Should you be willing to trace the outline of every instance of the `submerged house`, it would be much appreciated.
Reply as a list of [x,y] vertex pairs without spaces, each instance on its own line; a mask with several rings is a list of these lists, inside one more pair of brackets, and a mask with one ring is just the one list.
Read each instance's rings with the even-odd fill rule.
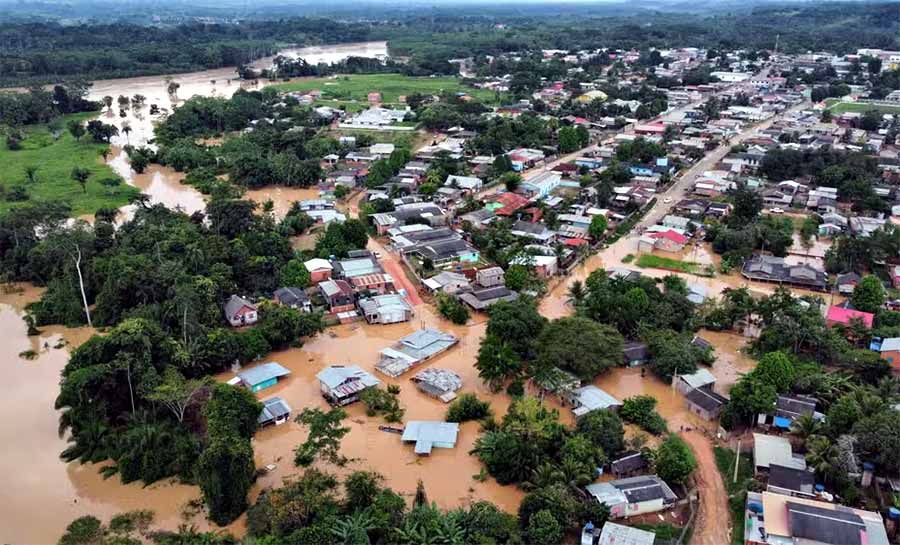
[[334,406],[344,406],[359,400],[360,395],[365,389],[379,385],[380,381],[373,375],[356,365],[352,366],[331,366],[319,372],[316,376],[320,384],[320,390],[324,398]]
[[672,507],[677,498],[667,483],[655,475],[644,475],[635,477],[591,484],[586,487],[587,492],[602,504],[608,505],[611,519],[630,517],[646,513],[657,512]]
[[431,367],[419,371],[412,379],[419,390],[428,395],[447,403],[457,398],[456,393],[462,386],[462,379],[456,372],[445,369],[440,369]]
[[581,387],[566,391],[562,395],[567,402],[572,405],[572,409],[573,413],[576,417],[580,417],[592,411],[605,409],[614,410],[621,408],[622,402],[603,390],[593,385],[588,385]]
[[390,324],[404,322],[410,320],[413,315],[413,309],[403,296],[399,294],[386,294],[367,298],[360,299],[358,303],[359,308],[366,320],[371,324]]
[[281,397],[273,397],[263,401],[263,409],[258,418],[258,423],[260,427],[271,425],[281,425],[289,420],[291,412],[291,408]]
[[403,443],[415,443],[415,453],[419,455],[429,455],[433,448],[455,448],[459,431],[459,424],[455,423],[431,421],[411,421],[406,424],[401,439]]
[[229,323],[233,327],[239,327],[256,323],[258,320],[258,310],[256,305],[245,299],[237,295],[232,295],[228,301],[224,304],[224,314]]
[[381,356],[379,361],[376,365],[376,370],[391,377],[398,377],[412,368],[448,350],[458,342],[458,338],[451,334],[442,332],[431,328],[423,328],[401,339],[393,346],[381,350]]
[[255,392],[275,385],[281,377],[291,375],[290,371],[278,363],[272,362],[262,364],[252,368],[239,372],[237,376],[241,384]]

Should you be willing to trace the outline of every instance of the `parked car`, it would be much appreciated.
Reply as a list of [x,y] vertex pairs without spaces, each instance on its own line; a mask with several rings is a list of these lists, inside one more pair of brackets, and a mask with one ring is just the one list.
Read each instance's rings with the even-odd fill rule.
[[776,207],[769,210],[769,212],[773,214],[783,214],[784,212],[784,210],[782,208]]

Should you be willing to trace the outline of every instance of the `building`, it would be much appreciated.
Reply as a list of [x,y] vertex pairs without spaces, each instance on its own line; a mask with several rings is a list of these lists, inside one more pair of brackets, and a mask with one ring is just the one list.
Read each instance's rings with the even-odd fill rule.
[[458,374],[450,370],[430,367],[420,370],[412,379],[418,389],[427,395],[448,403],[457,398],[456,393],[462,386],[462,379]]
[[315,258],[304,262],[304,266],[310,274],[310,282],[315,285],[322,281],[330,279],[332,273],[333,267],[329,261],[321,258]]
[[518,299],[518,294],[502,285],[492,287],[473,289],[467,292],[463,292],[458,295],[459,299],[477,311],[482,311],[499,302],[504,301],[512,301]]
[[292,287],[283,287],[276,290],[273,295],[273,300],[279,304],[308,313],[312,311],[312,305],[308,295],[302,288]]
[[652,532],[618,524],[611,522],[606,522],[603,527],[596,545],[653,545],[656,538],[656,534]]
[[331,404],[337,406],[344,406],[359,400],[359,396],[365,389],[379,385],[380,381],[373,375],[355,365],[353,366],[331,366],[320,371],[316,376],[319,381],[321,394]]
[[564,400],[572,406],[572,412],[576,417],[580,417],[594,410],[617,410],[622,407],[622,402],[603,390],[593,385],[585,386],[566,391],[562,393]]
[[709,421],[717,419],[721,413],[728,399],[721,395],[715,392],[711,389],[694,389],[688,392],[685,396],[686,405],[690,411],[702,418]]
[[746,517],[744,527],[744,541],[746,545],[784,545],[791,544],[814,545],[888,545],[890,542],[880,513],[851,508],[842,505],[783,495],[766,491],[761,493],[748,493]]
[[328,306],[331,313],[335,314],[343,312],[353,311],[355,308],[353,289],[347,281],[341,279],[337,280],[326,280],[319,283],[318,287]]
[[490,267],[481,269],[476,272],[476,282],[479,286],[486,287],[490,287],[499,286],[504,284],[504,272],[502,268],[495,265],[494,267]]
[[280,378],[291,374],[290,370],[275,362],[261,364],[237,373],[240,384],[255,392],[274,386]]
[[360,275],[349,278],[349,282],[353,288],[354,292],[358,294],[362,293],[383,295],[394,291],[394,281],[391,275],[383,273],[374,273],[372,274]]
[[771,465],[778,465],[791,468],[805,470],[806,466],[805,458],[801,455],[794,455],[790,441],[785,437],[754,433],[754,468],[757,470],[769,470]]
[[815,476],[813,472],[809,470],[771,464],[769,470],[767,491],[788,496],[812,498],[815,497]]
[[622,454],[619,458],[610,462],[610,471],[615,477],[620,478],[631,476],[641,472],[648,467],[648,462],[641,452],[627,452]]
[[715,377],[707,368],[698,368],[697,372],[690,374],[678,375],[675,382],[676,389],[686,396],[691,390],[698,389],[712,389],[716,381]]
[[811,416],[819,420],[823,419],[824,415],[816,412],[817,399],[808,396],[798,395],[779,395],[777,398],[775,412],[775,425],[780,428],[789,429],[792,422],[801,416]]
[[458,188],[466,193],[473,193],[481,190],[483,183],[480,178],[454,175],[449,175],[445,182],[445,186],[454,187]]
[[349,280],[355,277],[383,273],[383,270],[377,260],[366,251],[363,255],[333,261],[333,275],[337,278]]
[[458,338],[451,334],[430,328],[423,328],[401,339],[391,347],[382,349],[380,359],[376,366],[376,370],[388,376],[396,378],[411,369],[448,350],[458,342]]
[[233,294],[224,306],[224,313],[227,320],[232,327],[239,327],[247,325],[252,325],[258,321],[258,311],[257,306],[246,299]]
[[672,507],[677,498],[668,485],[656,475],[643,475],[634,477],[605,482],[595,483],[586,486],[586,491],[599,502],[608,506],[611,519],[625,518],[642,514],[656,512]]
[[260,427],[271,425],[280,425],[290,420],[291,408],[284,400],[279,397],[274,397],[262,401],[263,405],[263,409],[258,418],[258,423]]
[[371,324],[390,324],[404,322],[410,320],[413,315],[413,309],[403,296],[399,294],[387,294],[366,298],[360,299],[358,303],[359,308],[366,320]]
[[648,346],[644,343],[635,341],[624,342],[623,349],[623,363],[627,366],[632,367],[644,364],[650,359]]
[[755,254],[743,264],[741,273],[745,278],[756,281],[784,284],[795,287],[821,291],[826,291],[827,277],[826,273],[807,264],[795,265],[786,264],[783,258],[759,254]]
[[853,321],[858,321],[871,330],[874,320],[874,314],[834,305],[827,310],[826,320],[827,326],[832,327],[838,325],[846,327],[852,325]]
[[454,423],[431,421],[411,421],[406,423],[401,439],[403,443],[415,443],[414,452],[418,455],[430,455],[433,448],[455,448],[459,431],[459,423]]
[[431,293],[436,293],[441,292],[449,294],[454,294],[469,287],[469,280],[465,275],[448,271],[444,271],[432,277],[423,280],[422,283]]
[[879,353],[882,359],[886,360],[891,366],[895,373],[900,369],[900,337],[887,338],[883,339],[876,337],[871,342],[870,349]]

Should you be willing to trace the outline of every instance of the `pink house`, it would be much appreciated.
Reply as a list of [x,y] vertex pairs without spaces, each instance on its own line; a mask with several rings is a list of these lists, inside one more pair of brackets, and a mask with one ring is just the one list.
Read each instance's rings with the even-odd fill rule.
[[331,278],[332,270],[332,266],[330,262],[324,259],[319,258],[315,258],[304,262],[304,265],[310,274],[310,280],[312,285],[315,285],[323,281]]
[[382,97],[381,93],[377,92],[369,92],[367,96],[368,102],[371,104],[376,104],[381,102],[382,101]]
[[827,326],[832,327],[836,325],[847,326],[851,325],[851,320],[858,319],[868,328],[873,327],[874,316],[872,313],[864,312],[837,306],[831,306],[828,310],[826,317]]

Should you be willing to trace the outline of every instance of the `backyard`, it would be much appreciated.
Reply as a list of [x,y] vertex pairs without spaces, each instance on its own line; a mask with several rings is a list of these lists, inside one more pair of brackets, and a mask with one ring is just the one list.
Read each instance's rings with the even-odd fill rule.
[[449,76],[433,77],[412,77],[399,74],[371,74],[367,75],[355,75],[320,78],[307,78],[273,85],[277,89],[288,92],[305,91],[316,89],[321,90],[323,99],[336,99],[351,111],[357,109],[353,101],[361,107],[367,103],[368,92],[381,92],[383,104],[398,104],[400,97],[415,93],[436,94],[443,91],[464,92],[484,102],[496,103],[496,96],[493,91],[468,87],[462,84],[458,78]]
[[[56,139],[45,124],[25,127],[20,150],[9,150],[4,136],[0,148],[0,213],[28,200],[59,201],[65,202],[71,206],[73,215],[94,214],[99,208],[108,207],[117,208],[128,203],[130,197],[137,193],[136,189],[125,184],[101,159],[101,153],[108,145],[94,143],[87,134],[78,141],[63,128]],[[74,167],[86,168],[91,174],[84,188],[70,176]],[[29,181],[26,175],[26,167],[36,167],[33,181]],[[81,114],[78,119],[90,118],[96,114]],[[63,121],[62,127],[73,116],[67,116]],[[27,200],[23,199],[22,191],[27,195]]]
[[683,261],[676,259],[650,254],[641,254],[637,259],[635,263],[638,267],[645,268],[654,268],[703,276],[710,276],[708,268],[703,266],[699,263],[688,261]]

